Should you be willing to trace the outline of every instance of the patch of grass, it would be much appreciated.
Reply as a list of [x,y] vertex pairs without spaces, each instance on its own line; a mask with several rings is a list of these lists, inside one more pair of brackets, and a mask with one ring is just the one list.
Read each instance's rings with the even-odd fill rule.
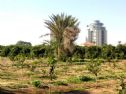
[[34,75],[34,72],[29,72],[29,71],[25,73],[26,74],[22,76],[29,76],[27,77]]
[[82,87],[78,87],[78,88],[71,89],[74,90],[82,91],[86,90]]
[[13,62],[12,66],[16,66],[18,68],[23,68],[21,67],[25,68],[26,67],[27,69],[28,65],[26,64],[22,64],[18,62],[14,63]]
[[71,77],[67,79],[67,82],[72,83],[76,83],[74,84],[78,83],[91,81],[95,81],[95,78],[88,76],[80,76],[76,77]]
[[120,73],[116,73],[116,78],[120,78],[123,74],[125,77],[126,73],[125,72],[118,72]]
[[50,79],[48,75],[43,75],[45,76],[38,76],[37,78],[49,79]]
[[28,85],[24,84],[19,84],[21,83],[17,84],[13,84],[9,86],[7,86],[8,88],[15,89],[24,88],[28,88]]
[[114,74],[115,75],[107,75],[99,76],[98,79],[107,79],[105,80],[112,79],[117,79],[118,77],[118,76]]
[[64,71],[62,72],[68,72],[66,71],[70,68],[68,66],[64,66],[62,70]]
[[1,72],[0,75],[1,80],[2,79],[15,80],[16,80],[16,75],[12,74],[14,73],[6,72]]
[[84,60],[80,60],[77,62],[75,62],[75,65],[84,65],[85,64]]
[[[42,79],[40,78],[46,79],[50,79],[50,76],[46,75],[32,75],[31,78]],[[53,79],[57,79],[57,76],[55,75],[52,76]]]
[[103,80],[116,79],[117,79],[121,76],[119,75],[126,75],[126,72],[121,70],[115,69],[117,70],[108,69],[110,70],[107,69],[106,71],[104,68],[104,72],[103,70],[98,77],[98,79]]
[[51,83],[57,86],[61,85],[66,86],[68,86],[67,82],[63,81],[58,81]]
[[74,84],[78,83],[81,83],[82,81],[78,78],[80,77],[71,77],[67,79],[67,82],[70,83],[76,83]]

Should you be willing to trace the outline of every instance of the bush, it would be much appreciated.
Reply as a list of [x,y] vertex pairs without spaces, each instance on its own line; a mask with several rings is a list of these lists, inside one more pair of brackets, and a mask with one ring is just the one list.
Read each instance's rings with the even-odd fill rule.
[[32,83],[33,86],[39,88],[41,86],[41,82],[38,80],[34,80]]
[[88,76],[81,76],[79,77],[81,81],[85,81],[86,82],[91,81],[95,81],[95,79]]

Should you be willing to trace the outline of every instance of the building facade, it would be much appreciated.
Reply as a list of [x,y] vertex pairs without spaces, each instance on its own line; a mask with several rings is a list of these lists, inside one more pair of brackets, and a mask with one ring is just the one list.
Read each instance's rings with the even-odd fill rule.
[[89,25],[87,25],[88,35],[87,40],[86,41],[91,43],[95,43],[93,44],[97,46],[103,46],[101,45],[107,44],[107,33],[106,28],[102,25],[104,24],[99,21],[100,20],[95,20],[94,22]]

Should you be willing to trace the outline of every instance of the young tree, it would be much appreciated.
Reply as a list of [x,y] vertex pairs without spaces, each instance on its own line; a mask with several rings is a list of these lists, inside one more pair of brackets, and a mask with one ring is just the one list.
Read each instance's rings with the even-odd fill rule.
[[100,73],[101,67],[101,61],[99,59],[95,61],[93,60],[95,59],[91,59],[91,60],[87,65],[87,67],[88,71],[95,75],[96,79],[96,83],[97,82],[97,78],[99,71]]
[[101,63],[100,60],[96,60],[96,62],[94,59],[90,59],[92,60],[87,64],[87,67],[88,71],[89,71],[95,75],[97,77],[99,72],[101,68],[100,67]]
[[21,75],[20,73],[21,77],[20,77],[23,81],[23,69],[25,58],[26,57],[22,54],[19,54],[14,58],[16,63],[18,63],[16,64],[21,66]]
[[55,75],[54,76],[56,63],[57,62],[56,59],[55,59],[52,57],[51,57],[48,59],[49,71],[50,80],[53,80],[53,78]]
[[23,54],[19,54],[13,59],[17,62],[15,63],[19,63],[21,67],[22,71],[23,69],[23,65],[25,60],[25,56]]

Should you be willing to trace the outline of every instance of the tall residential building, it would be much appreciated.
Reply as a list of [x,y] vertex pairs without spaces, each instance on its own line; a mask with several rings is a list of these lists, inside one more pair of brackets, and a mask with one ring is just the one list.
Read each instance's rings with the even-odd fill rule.
[[99,20],[95,20],[94,22],[89,25],[87,25],[88,30],[87,28],[88,31],[88,35],[87,42],[93,43],[94,45],[101,46],[105,44],[107,44],[107,33],[106,28],[103,26],[103,22],[102,24]]

